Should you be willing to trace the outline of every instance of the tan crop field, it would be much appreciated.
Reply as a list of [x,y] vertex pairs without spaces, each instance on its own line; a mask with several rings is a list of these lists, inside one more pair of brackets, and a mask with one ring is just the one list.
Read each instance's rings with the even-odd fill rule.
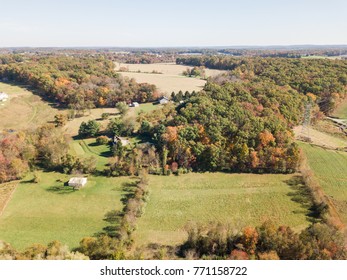
[[[330,148],[342,148],[347,147],[347,142],[343,139],[338,138],[323,132],[317,130],[311,127],[310,126],[309,134],[310,132],[310,136],[312,143],[313,143],[320,146],[324,146]],[[302,129],[302,126],[298,126],[293,129],[296,137],[299,140]]]
[[[143,83],[145,82],[153,84],[157,86],[159,90],[166,94],[171,94],[171,92],[178,92],[179,90],[186,91],[198,91],[202,89],[206,82],[206,81],[199,78],[192,78],[183,76],[182,72],[191,67],[181,65],[177,65],[173,63],[140,64],[134,64],[116,63],[116,71],[121,68],[125,68],[128,70],[125,72],[119,72],[124,76],[136,79],[137,82]],[[207,76],[215,76],[226,71],[207,69],[205,71]],[[153,73],[154,70],[158,73]]]

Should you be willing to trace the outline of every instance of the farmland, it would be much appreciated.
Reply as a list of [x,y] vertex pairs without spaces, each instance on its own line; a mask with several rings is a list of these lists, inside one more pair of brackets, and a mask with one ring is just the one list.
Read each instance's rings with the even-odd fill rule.
[[301,230],[309,224],[308,218],[310,203],[308,197],[305,204],[295,202],[297,197],[303,196],[304,187],[300,184],[291,184],[298,178],[293,175],[262,175],[240,174],[208,173],[197,173],[178,176],[150,176],[150,197],[143,216],[139,219],[138,228],[135,234],[135,239],[138,245],[153,243],[172,245],[179,243],[186,237],[185,226],[190,223],[199,223],[206,224],[212,222],[218,222],[230,225],[237,230],[248,225],[258,225],[269,218],[279,225],[289,225],[297,230]]
[[118,178],[110,178],[89,176],[87,185],[79,191],[74,191],[69,187],[64,187],[62,183],[67,181],[69,176],[57,173],[52,173],[40,172],[39,174],[41,181],[37,184],[30,182],[32,175],[30,175],[18,185],[16,190],[11,200],[0,219],[0,240],[5,240],[18,249],[22,249],[34,243],[46,244],[51,241],[58,240],[72,248],[78,246],[79,241],[86,236],[91,236],[102,231],[107,224],[103,219],[107,211],[114,210],[121,210],[122,206],[121,200],[123,184],[131,181],[128,177]]
[[10,98],[5,102],[0,105],[0,131],[4,129],[12,129],[17,130],[31,128],[45,123],[54,119],[54,115],[59,111],[46,102],[42,101],[40,97],[34,94],[30,91],[22,87],[7,84],[0,82],[0,92],[4,92],[8,94]]
[[[309,130],[309,135],[312,142],[313,143],[320,146],[324,146],[334,148],[343,148],[347,146],[347,141],[343,138],[336,137],[327,133],[319,131],[312,127],[310,127]],[[294,132],[296,137],[299,138],[302,130],[302,126],[298,126],[294,128]]]
[[347,123],[347,100],[344,100],[337,108],[334,113],[333,115],[339,118],[344,119],[345,119]]
[[320,147],[316,147],[311,145],[302,143],[301,146],[305,153],[308,159],[308,163],[315,175],[324,191],[331,199],[335,205],[341,218],[344,223],[347,223],[347,153],[324,149]]
[[[178,92],[179,90],[186,91],[198,91],[202,89],[206,82],[202,79],[185,77],[181,73],[188,68],[193,68],[185,66],[173,64],[156,63],[158,64],[132,64],[116,63],[116,70],[119,70],[121,67],[129,69],[125,72],[121,72],[121,74],[127,77],[136,79],[137,82],[155,84],[159,89],[161,91],[167,94],[171,94],[171,92]],[[224,71],[216,70],[206,69],[206,76],[213,76],[223,72]],[[156,70],[159,74],[151,73]]]

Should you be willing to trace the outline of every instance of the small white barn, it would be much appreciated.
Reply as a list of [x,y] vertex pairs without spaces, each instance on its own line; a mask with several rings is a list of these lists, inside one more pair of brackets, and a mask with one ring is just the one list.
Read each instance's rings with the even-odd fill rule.
[[74,189],[78,189],[85,186],[87,182],[87,178],[81,177],[72,177],[74,178],[70,178],[68,182],[68,185],[73,187]]
[[9,98],[8,94],[4,93],[5,92],[0,92],[0,103],[1,101],[5,101]]
[[161,104],[166,104],[170,101],[169,98],[168,98],[164,96],[162,97],[157,101]]
[[139,103],[137,102],[133,102],[128,106],[131,107],[139,107]]

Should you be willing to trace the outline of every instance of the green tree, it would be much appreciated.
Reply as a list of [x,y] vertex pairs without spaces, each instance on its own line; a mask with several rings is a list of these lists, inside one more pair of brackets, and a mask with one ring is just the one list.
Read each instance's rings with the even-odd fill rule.
[[87,122],[82,122],[79,129],[79,135],[83,137],[92,137],[96,136],[100,129],[100,125],[95,120],[91,120],[86,123]]
[[116,109],[118,110],[121,115],[122,116],[123,116],[128,112],[129,108],[129,106],[125,103],[127,102],[118,102],[116,105]]

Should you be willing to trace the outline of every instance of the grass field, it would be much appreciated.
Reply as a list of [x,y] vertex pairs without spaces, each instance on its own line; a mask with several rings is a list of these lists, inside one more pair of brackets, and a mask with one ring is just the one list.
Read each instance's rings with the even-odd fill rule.
[[343,101],[338,107],[333,114],[335,116],[339,118],[344,119],[346,120],[346,124],[347,122],[347,99]]
[[108,145],[98,145],[96,142],[96,138],[90,138],[86,139],[81,139],[73,140],[71,144],[71,150],[70,148],[71,153],[79,157],[87,157],[94,156],[97,160],[97,170],[102,171],[105,167],[105,166],[109,161],[109,157],[113,155],[111,153],[110,146]]
[[300,146],[304,151],[308,159],[309,166],[310,166],[324,191],[331,199],[335,205],[343,222],[347,224],[347,153],[327,150],[307,144],[301,143]]
[[[180,90],[185,91],[198,91],[202,89],[206,82],[207,81],[196,78],[191,78],[183,76],[182,72],[191,67],[181,65],[177,65],[173,63],[140,64],[132,64],[116,63],[116,69],[117,71],[120,67],[124,67],[128,68],[129,72],[121,72],[121,74],[127,77],[131,78],[135,78],[137,82],[145,82],[153,84],[157,86],[159,90],[169,95],[172,91],[177,92]],[[225,71],[206,69],[206,76],[214,76]],[[150,73],[154,70],[159,72],[163,74],[154,74]]]
[[0,92],[4,92],[8,94],[10,98],[5,102],[0,103],[0,131],[4,129],[12,129],[17,130],[31,128],[45,123],[54,120],[54,115],[58,113],[58,110],[49,105],[47,102],[41,100],[39,96],[33,94],[32,92],[21,87],[3,83],[0,82]]
[[296,175],[265,175],[243,174],[203,173],[193,173],[180,176],[150,176],[150,197],[143,216],[139,219],[138,229],[135,233],[135,239],[138,245],[153,243],[172,245],[181,242],[186,236],[184,229],[188,222],[200,222],[204,224],[211,222],[229,223],[237,229],[249,225],[258,225],[269,218],[277,224],[289,225],[298,230],[302,229],[309,224],[308,214],[311,203],[304,193],[305,187],[300,184],[289,185],[296,179]]
[[[123,184],[132,181],[128,178],[121,178],[89,177],[87,185],[79,191],[73,191],[68,187],[63,187],[63,182],[67,181],[70,176],[54,173],[40,173],[41,182],[37,184],[28,182],[23,182],[19,184],[4,212],[0,218],[0,239],[10,243],[16,248],[22,249],[34,243],[46,244],[53,240],[58,240],[67,245],[71,248],[76,247],[81,239],[86,236],[91,236],[102,231],[107,224],[103,219],[105,213],[111,210],[122,210],[122,205],[121,201]],[[28,176],[28,181],[33,177]]]

